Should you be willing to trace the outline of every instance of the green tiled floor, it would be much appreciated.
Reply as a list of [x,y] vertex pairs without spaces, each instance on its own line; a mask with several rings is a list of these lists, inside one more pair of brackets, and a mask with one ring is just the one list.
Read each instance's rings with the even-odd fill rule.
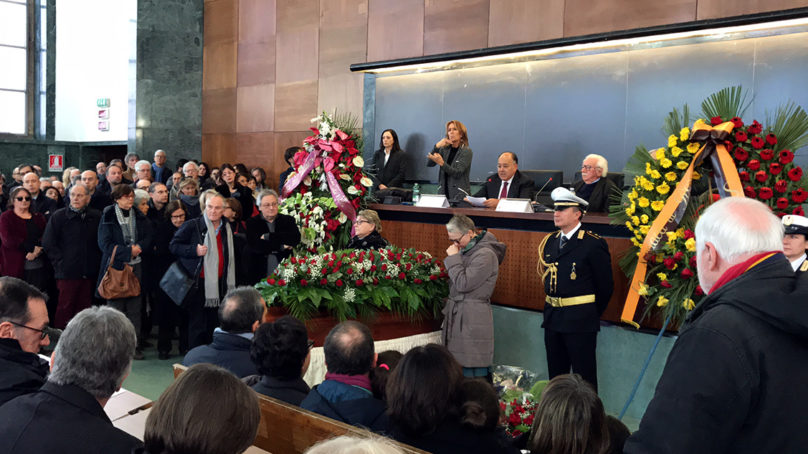
[[[123,387],[131,391],[153,400],[157,400],[162,393],[173,380],[173,375],[172,364],[182,362],[182,357],[178,355],[166,360],[157,359],[158,353],[155,347],[144,349],[145,359],[133,361],[132,370],[130,374],[124,382]],[[148,340],[156,346],[156,339],[152,337]],[[175,340],[174,352],[177,351]]]

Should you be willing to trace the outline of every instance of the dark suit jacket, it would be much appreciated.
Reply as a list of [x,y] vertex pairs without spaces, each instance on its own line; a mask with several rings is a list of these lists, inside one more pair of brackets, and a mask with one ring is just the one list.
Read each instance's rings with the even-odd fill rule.
[[374,154],[374,159],[372,171],[375,172],[377,182],[376,185],[383,184],[389,187],[401,187],[405,179],[406,163],[406,156],[404,150],[392,151],[386,166],[384,163],[385,154],[383,150],[377,150]]
[[32,200],[30,207],[32,212],[36,212],[40,213],[48,219],[52,213],[58,209],[56,201],[49,198],[44,195],[44,192],[40,191],[40,192],[36,199]]
[[268,276],[267,263],[267,255],[276,254],[279,262],[289,256],[291,251],[283,249],[283,245],[296,246],[300,243],[300,232],[293,217],[286,215],[278,214],[275,223],[276,232],[270,235],[268,239],[262,239],[263,234],[269,233],[269,227],[260,213],[246,221],[247,239],[248,250],[250,251],[250,282],[255,283]]
[[213,364],[228,370],[240,378],[259,373],[250,358],[250,351],[251,341],[238,335],[216,330],[213,334],[213,340],[212,344],[198,346],[189,351],[184,358],[182,364],[189,367],[195,364],[204,363]]
[[251,387],[252,389],[261,394],[278,399],[295,406],[300,406],[300,404],[310,391],[310,388],[302,378],[298,378],[293,380],[283,380],[265,375],[261,377],[260,381]]
[[76,385],[58,385],[47,381],[38,392],[18,397],[0,407],[0,450],[0,454],[23,453],[31,453],[88,454],[127,453],[143,444],[138,439],[113,426],[100,404],[91,394]]
[[[527,177],[517,170],[508,188],[507,198],[515,198],[532,199],[536,190],[533,179]],[[502,181],[498,174],[494,174],[489,177],[484,185],[475,195],[475,197],[484,197],[487,199],[494,199],[499,198],[499,194]]]
[[[604,176],[599,179],[595,184],[595,186],[588,200],[589,204],[586,212],[608,212],[609,202],[609,197],[612,190],[615,186],[610,180]],[[581,179],[573,184],[573,188],[577,195],[584,185],[584,183]]]
[[4,338],[0,340],[0,405],[1,405],[18,396],[35,392],[45,383],[49,369],[49,365],[37,355],[22,350],[17,340]]
[[95,279],[100,265],[101,252],[97,243],[98,228],[101,217],[100,211],[87,207],[83,217],[69,208],[63,208],[55,211],[48,222],[43,235],[42,244],[53,265],[56,279]]

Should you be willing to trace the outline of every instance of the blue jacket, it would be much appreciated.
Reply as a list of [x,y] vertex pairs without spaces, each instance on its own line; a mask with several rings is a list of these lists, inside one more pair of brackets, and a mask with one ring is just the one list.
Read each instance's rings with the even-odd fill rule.
[[183,360],[183,365],[190,366],[200,363],[210,363],[225,368],[240,378],[259,373],[250,358],[250,349],[251,341],[238,335],[216,330],[213,335],[213,343],[196,347],[189,351]]
[[349,385],[333,380],[326,380],[319,385],[314,387],[305,399],[301,402],[300,407],[314,412],[355,426],[364,427],[375,432],[385,432],[388,428],[388,418],[386,414],[386,403],[373,397],[372,392],[355,386]]
[[[123,233],[115,214],[114,204],[104,209],[98,229],[98,245],[102,253],[98,278],[100,283],[108,266],[114,246],[118,246],[113,263],[114,269],[123,269],[124,264],[131,260],[131,246],[125,246]],[[136,242],[144,252],[150,249],[153,241],[153,234],[150,221],[134,207],[130,210],[136,217]]]

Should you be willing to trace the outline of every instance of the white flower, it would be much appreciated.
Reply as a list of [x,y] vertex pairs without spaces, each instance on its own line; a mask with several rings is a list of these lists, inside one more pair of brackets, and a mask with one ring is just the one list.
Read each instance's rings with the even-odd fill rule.
[[312,209],[312,213],[317,214],[319,214],[318,215],[323,213],[323,210],[321,206],[317,205]]
[[354,157],[352,161],[355,166],[360,168],[364,166],[364,161],[362,157],[357,155],[357,156]]
[[310,176],[307,176],[304,180],[304,184],[307,186],[311,186],[312,180]]
[[284,268],[282,272],[282,277],[287,281],[292,279],[295,275],[296,274],[294,269],[292,268]]
[[372,180],[370,178],[366,177],[362,177],[360,181],[361,184],[366,187],[370,188],[373,184]]
[[340,212],[339,216],[338,214],[337,220],[341,223],[339,224],[344,224],[347,220],[348,219],[346,215],[344,213]]
[[350,181],[351,179],[351,177],[349,175],[342,173],[339,176],[339,178],[346,181]]
[[311,119],[310,122],[313,123],[320,122],[322,120],[320,116],[318,116],[316,117]]
[[346,287],[344,294],[344,298],[346,302],[353,302],[356,296],[356,293],[354,288],[348,287],[347,289]]
[[360,194],[360,190],[359,190],[353,185],[348,187],[347,192],[352,195],[358,195]]

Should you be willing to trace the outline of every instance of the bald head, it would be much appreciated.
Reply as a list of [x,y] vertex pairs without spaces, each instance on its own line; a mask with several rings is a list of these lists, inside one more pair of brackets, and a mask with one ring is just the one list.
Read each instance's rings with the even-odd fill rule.
[[27,172],[23,177],[23,187],[30,192],[32,196],[36,197],[39,193],[41,184],[39,176],[33,172]]
[[96,172],[88,170],[81,173],[81,183],[86,186],[90,194],[94,193],[99,181]]

